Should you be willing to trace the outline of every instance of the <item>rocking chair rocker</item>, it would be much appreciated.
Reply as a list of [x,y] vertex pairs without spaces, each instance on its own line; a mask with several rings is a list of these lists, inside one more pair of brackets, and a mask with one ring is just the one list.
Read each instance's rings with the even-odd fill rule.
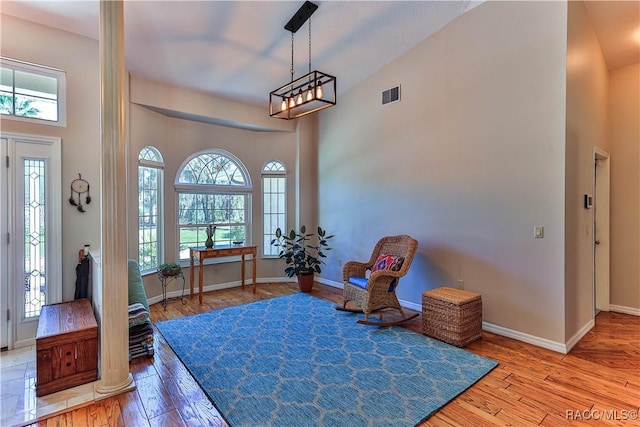
[[[408,317],[404,312],[396,296],[395,290],[400,280],[408,272],[419,243],[408,235],[382,237],[376,245],[369,261],[365,263],[353,261],[346,262],[343,269],[343,305],[335,307],[338,310],[365,314],[365,318],[357,321],[357,323],[379,326],[389,326],[403,324],[417,317],[418,313]],[[390,322],[374,321],[369,321],[369,314],[388,308],[399,310],[402,319]],[[347,302],[352,301],[359,308],[347,308]],[[371,270],[370,277],[366,278],[366,270]]]

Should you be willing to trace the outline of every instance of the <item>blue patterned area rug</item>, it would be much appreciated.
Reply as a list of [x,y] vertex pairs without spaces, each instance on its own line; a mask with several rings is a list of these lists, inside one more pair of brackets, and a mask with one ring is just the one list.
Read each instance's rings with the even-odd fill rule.
[[230,425],[234,427],[247,426],[299,427],[304,426],[415,426],[480,379],[498,364],[494,361],[399,327],[380,328],[356,324],[357,314],[335,311],[332,303],[303,293],[291,295],[156,323],[158,329]]

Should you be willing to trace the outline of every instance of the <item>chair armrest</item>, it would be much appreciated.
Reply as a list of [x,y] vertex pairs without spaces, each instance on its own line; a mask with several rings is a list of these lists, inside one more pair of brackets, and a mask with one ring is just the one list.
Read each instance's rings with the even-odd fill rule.
[[353,276],[358,277],[365,277],[366,271],[370,266],[365,263],[354,261],[349,261],[344,264],[343,271],[343,282],[347,282],[349,278]]
[[404,275],[400,271],[383,270],[379,270],[372,273],[371,274],[367,283],[367,291],[370,292],[387,292],[390,286],[393,282],[397,280]]
[[371,273],[370,279],[368,280],[373,281],[377,280],[381,278],[388,278],[397,279],[403,277],[404,274],[400,271],[384,270],[378,270],[376,271]]

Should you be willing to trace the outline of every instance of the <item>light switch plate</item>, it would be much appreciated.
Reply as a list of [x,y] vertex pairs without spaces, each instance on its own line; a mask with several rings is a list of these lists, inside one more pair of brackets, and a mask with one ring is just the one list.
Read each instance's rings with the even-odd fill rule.
[[544,238],[544,226],[535,226],[534,229],[534,237],[537,238]]

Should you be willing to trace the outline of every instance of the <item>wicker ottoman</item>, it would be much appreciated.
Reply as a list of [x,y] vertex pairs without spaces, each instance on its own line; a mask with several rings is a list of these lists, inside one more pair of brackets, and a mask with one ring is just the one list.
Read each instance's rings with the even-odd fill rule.
[[422,303],[423,334],[456,346],[461,347],[481,338],[482,322],[482,303],[480,295],[468,291],[446,287],[443,287],[423,292]]

